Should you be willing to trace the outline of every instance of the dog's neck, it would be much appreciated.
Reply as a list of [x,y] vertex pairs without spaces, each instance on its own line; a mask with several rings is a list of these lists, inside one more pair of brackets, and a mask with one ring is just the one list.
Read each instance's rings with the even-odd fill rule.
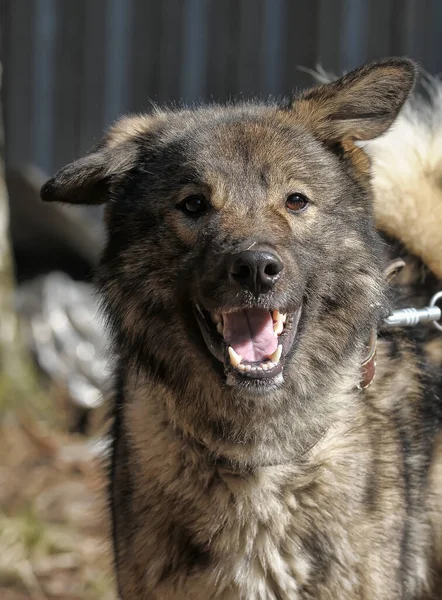
[[359,371],[359,360],[354,359],[349,376],[336,378],[320,398],[299,397],[299,392],[288,385],[268,395],[255,397],[242,396],[204,377],[198,386],[194,381],[190,391],[184,387],[180,393],[157,380],[141,374],[129,376],[126,388],[130,413],[134,413],[131,426],[141,430],[148,446],[156,434],[174,444],[179,443],[184,453],[186,448],[206,462],[235,471],[253,471],[260,467],[285,463],[302,463],[310,450],[318,443],[330,426],[341,418],[341,414],[345,413],[347,420],[357,409],[359,392],[355,386]]

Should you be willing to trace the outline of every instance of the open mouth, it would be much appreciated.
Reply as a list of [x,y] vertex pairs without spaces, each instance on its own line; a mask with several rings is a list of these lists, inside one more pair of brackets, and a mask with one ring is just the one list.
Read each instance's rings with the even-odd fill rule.
[[232,373],[241,378],[256,379],[267,379],[276,377],[283,369],[285,359],[291,350],[295,340],[302,307],[291,313],[284,313],[278,309],[268,310],[256,307],[240,309],[226,312],[209,312],[196,304],[196,315],[205,343],[212,354],[223,363],[226,373]]

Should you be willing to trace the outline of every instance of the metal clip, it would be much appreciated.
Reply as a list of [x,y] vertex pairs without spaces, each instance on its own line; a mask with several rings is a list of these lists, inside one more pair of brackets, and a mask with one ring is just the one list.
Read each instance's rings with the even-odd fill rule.
[[388,328],[393,327],[410,327],[415,326],[421,323],[432,322],[438,330],[442,331],[442,325],[437,322],[441,319],[442,313],[441,309],[436,304],[442,297],[442,291],[437,293],[431,298],[429,306],[420,309],[412,308],[407,308],[396,310],[387,318],[384,321],[384,326]]
[[[442,299],[442,291],[439,291],[431,298],[430,303],[430,308],[438,308],[436,305],[439,300]],[[438,317],[440,318],[436,319],[435,318],[434,324],[437,329],[442,332],[442,324],[438,323],[438,322],[441,318],[441,316]],[[441,309],[439,309],[439,316],[441,313]]]

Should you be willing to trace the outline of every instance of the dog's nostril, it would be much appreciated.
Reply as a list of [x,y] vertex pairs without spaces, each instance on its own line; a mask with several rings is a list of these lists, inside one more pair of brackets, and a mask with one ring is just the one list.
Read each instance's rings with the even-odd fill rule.
[[248,265],[239,265],[241,266],[237,267],[234,273],[238,278],[245,278],[251,275],[251,271]]
[[282,270],[276,262],[274,263],[270,263],[266,265],[264,269],[264,273],[269,276],[276,276]]

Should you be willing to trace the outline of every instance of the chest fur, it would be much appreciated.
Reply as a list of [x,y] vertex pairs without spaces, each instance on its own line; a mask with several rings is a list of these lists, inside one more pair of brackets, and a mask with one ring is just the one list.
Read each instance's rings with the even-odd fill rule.
[[244,475],[213,467],[202,468],[195,463],[181,464],[162,462],[162,472],[143,482],[142,488],[135,483],[132,509],[138,513],[135,522],[144,524],[140,530],[134,531],[127,552],[134,554],[128,563],[138,563],[143,579],[158,599],[209,598],[263,600],[281,599],[308,600],[337,597],[351,600],[361,597],[363,589],[366,598],[400,597],[401,544],[406,516],[399,470],[390,463],[388,473],[390,484],[378,485],[379,493],[375,506],[368,490],[373,483],[373,457],[364,443],[352,445],[351,454],[338,447],[350,442],[347,437],[341,442],[318,451],[314,467],[304,468],[292,466],[265,467],[252,474]]

